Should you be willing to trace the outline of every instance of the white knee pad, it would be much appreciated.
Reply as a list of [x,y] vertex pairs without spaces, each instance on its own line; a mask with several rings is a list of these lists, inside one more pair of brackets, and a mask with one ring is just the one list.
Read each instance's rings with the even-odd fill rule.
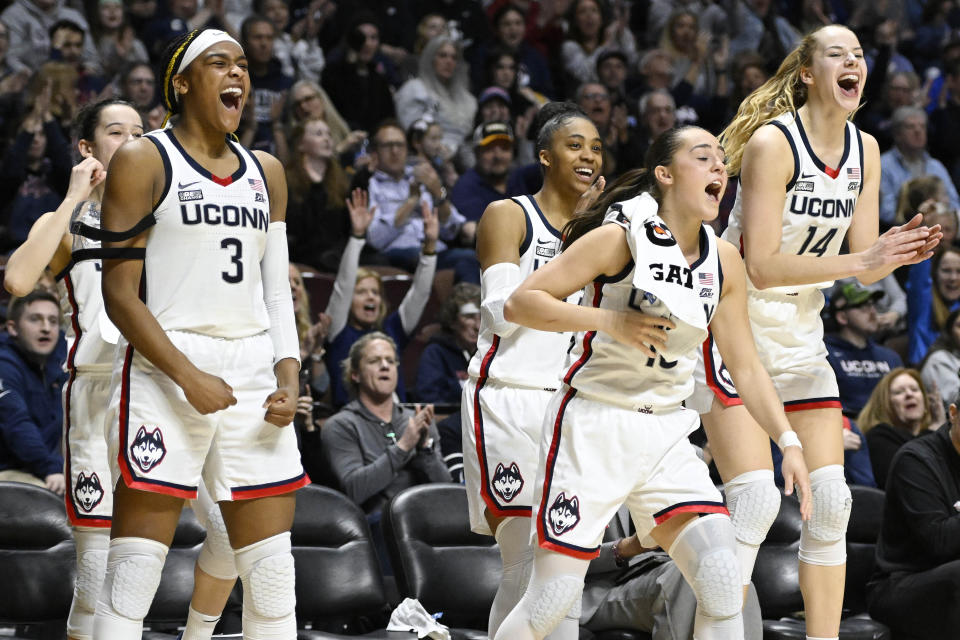
[[77,573],[73,598],[67,622],[67,632],[69,637],[79,640],[88,640],[92,639],[94,616],[97,600],[103,583],[106,570],[109,545],[109,528],[82,528],[76,527],[73,532],[75,543]]
[[534,556],[534,549],[531,542],[529,518],[515,517],[508,517],[496,528],[495,537],[498,544],[502,560],[502,577],[490,611],[488,622],[488,636],[493,639],[502,622],[518,603],[525,592],[531,576]]
[[810,478],[813,506],[811,519],[802,524],[799,552],[800,561],[813,565],[831,566],[844,564],[846,560],[846,549],[845,534],[851,510],[852,500],[851,493],[846,483],[842,465],[828,465],[810,472]]
[[774,482],[773,471],[764,469],[747,472],[734,478],[723,486],[737,541],[737,553],[743,585],[750,582],[758,550],[779,512],[781,501],[780,493]]
[[739,563],[735,553],[736,543],[734,529],[730,518],[725,515],[714,514],[701,517],[690,522],[678,535],[668,552],[691,587],[697,599],[698,614],[713,619],[731,618],[738,615],[742,607],[742,585],[739,569]]
[[97,603],[96,616],[94,626],[94,637],[114,640],[139,639],[143,620],[148,612],[159,583],[168,548],[163,543],[143,538],[127,537],[114,539],[110,542],[106,573]]
[[198,498],[191,504],[199,522],[206,529],[206,537],[197,560],[197,564],[204,572],[213,577],[224,580],[235,580],[238,575],[233,549],[230,543],[226,527],[218,505],[212,499],[202,482],[198,488]]
[[575,605],[579,604],[584,586],[582,578],[570,575],[559,575],[552,578],[540,587],[538,593],[532,594],[530,613],[530,625],[537,634],[544,636],[557,627]]
[[284,532],[235,551],[236,564],[244,587],[243,608],[243,622],[244,638],[253,638],[259,640],[288,640],[296,637],[295,599],[295,572],[294,561],[291,551],[290,532]]

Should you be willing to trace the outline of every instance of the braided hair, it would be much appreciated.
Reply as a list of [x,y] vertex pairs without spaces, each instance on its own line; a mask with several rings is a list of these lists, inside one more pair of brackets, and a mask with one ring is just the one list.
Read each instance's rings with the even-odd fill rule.
[[174,39],[168,43],[161,56],[158,76],[162,79],[161,83],[163,104],[168,113],[164,121],[164,127],[169,117],[179,112],[179,106],[172,80],[177,68],[182,60],[190,44],[203,30],[196,29]]

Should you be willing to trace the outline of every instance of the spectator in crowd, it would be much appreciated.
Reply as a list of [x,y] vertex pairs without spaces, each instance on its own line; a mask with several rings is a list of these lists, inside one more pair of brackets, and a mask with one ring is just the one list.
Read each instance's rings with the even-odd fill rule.
[[512,129],[508,122],[488,122],[477,127],[473,137],[476,165],[461,176],[451,192],[451,200],[456,208],[468,221],[479,222],[480,218],[488,205],[492,202],[523,193],[523,186],[515,174],[511,172],[514,158],[514,145],[515,141]]
[[225,0],[208,0],[201,9],[197,0],[158,0],[163,6],[156,10],[154,15],[140,35],[152,59],[159,60],[167,43],[174,39],[195,29],[210,28],[223,30],[235,35],[225,14]]
[[676,104],[673,97],[667,89],[654,89],[644,94],[639,100],[638,107],[642,139],[640,152],[644,153],[651,143],[664,132],[677,125]]
[[379,26],[369,17],[361,13],[348,29],[345,38],[345,51],[339,59],[329,59],[323,71],[321,85],[325,88],[339,113],[344,114],[351,129],[373,131],[380,122],[395,115],[393,96],[383,66],[375,60],[380,47]]
[[421,18],[417,25],[416,34],[411,55],[407,56],[402,67],[402,74],[404,82],[418,73],[420,56],[427,43],[433,38],[442,35],[450,35],[446,19],[442,15],[435,13],[428,13]]
[[712,56],[707,53],[713,43],[715,51],[717,42],[710,43],[710,32],[701,31],[697,14],[689,9],[681,8],[674,11],[668,20],[662,33],[659,47],[671,56],[673,63],[673,74],[672,85],[676,85],[682,80],[686,80],[693,88],[693,92],[702,96],[712,95],[716,89],[718,72],[726,73],[726,69],[716,69]]
[[7,322],[7,334],[0,342],[0,382],[3,390],[0,394],[0,480],[10,480],[43,486],[60,495],[65,492],[64,461],[61,454],[62,422],[61,388],[67,376],[62,369],[66,354],[65,343],[59,333],[60,310],[57,297],[50,292],[37,290],[21,298],[16,298],[11,302]]
[[91,17],[91,36],[99,56],[99,71],[103,78],[112,79],[121,72],[124,67],[136,62],[149,63],[149,56],[145,46],[137,37],[132,27],[127,20],[122,0],[100,0],[94,13]]
[[960,121],[960,59],[955,59],[945,66],[944,75],[944,83],[945,91],[942,91],[930,116],[931,152],[946,165],[954,181],[960,178],[960,150],[956,149],[960,142],[960,133],[956,124]]
[[456,183],[459,177],[450,152],[443,143],[443,131],[440,125],[427,119],[418,119],[410,127],[407,132],[410,149],[410,155],[407,161],[408,165],[417,165],[424,161],[428,162],[439,175],[443,183],[444,188],[450,191]]
[[287,169],[288,202],[287,207],[287,232],[291,261],[308,265],[326,272],[335,272],[339,266],[342,253],[351,232],[351,226],[345,202],[349,187],[349,178],[337,159],[330,128],[324,120],[314,118],[299,122],[293,129],[290,140],[292,157]]
[[830,304],[831,313],[837,326],[836,332],[826,335],[824,340],[828,351],[828,360],[836,374],[843,414],[849,417],[856,417],[868,401],[878,381],[895,368],[903,366],[901,358],[892,350],[873,342],[878,329],[876,301],[884,297],[883,291],[867,289],[853,282],[845,282],[836,289],[831,297]]
[[489,53],[484,63],[485,74],[484,79],[486,88],[480,95],[478,102],[481,106],[488,91],[499,88],[508,94],[511,116],[511,120],[514,124],[517,135],[521,139],[526,136],[529,125],[536,113],[547,101],[546,97],[530,88],[521,84],[518,68],[519,62],[515,55],[509,52],[495,49]]
[[881,151],[885,152],[890,149],[893,144],[892,123],[892,114],[898,107],[909,106],[922,107],[921,100],[920,82],[918,76],[913,71],[898,71],[890,74],[886,77],[879,101],[875,104],[865,104],[863,109],[857,114],[857,121],[859,126],[876,137]]
[[493,122],[512,122],[511,108],[513,104],[509,93],[501,87],[491,86],[486,88],[479,94],[478,101],[477,124]]
[[924,387],[920,373],[914,369],[897,367],[879,381],[865,406],[858,416],[857,422],[867,439],[874,476],[878,487],[883,489],[888,481],[891,462],[898,449],[907,442],[936,430],[945,420],[944,409],[939,392],[934,388],[928,390]]
[[942,332],[932,345],[921,367],[921,377],[926,388],[937,388],[942,397],[955,398],[960,392],[960,309],[956,309],[948,315]]
[[544,55],[526,40],[526,18],[523,10],[517,4],[505,4],[494,12],[491,19],[494,35],[494,41],[477,46],[472,57],[472,85],[475,91],[479,91],[482,87],[488,86],[488,81],[485,77],[484,62],[492,51],[507,52],[513,55],[517,65],[517,74],[523,78],[523,85],[542,95],[550,96],[554,95],[553,83],[548,63]]
[[89,62],[83,59],[83,43],[87,37],[86,32],[80,25],[69,20],[60,20],[50,28],[51,48],[51,60],[61,63],[75,71],[74,88],[76,106],[81,106],[94,100],[107,84],[107,80],[96,74],[99,67],[99,60]]
[[924,359],[930,347],[945,325],[946,318],[952,310],[960,307],[960,248],[941,242],[942,248],[932,258],[929,272],[912,267],[906,289],[908,298],[908,363],[919,363]]
[[355,156],[358,156],[368,135],[366,130],[350,130],[346,122],[334,105],[325,90],[312,80],[300,80],[295,82],[287,93],[287,114],[288,120],[287,131],[292,131],[297,124],[308,119],[320,119],[327,123],[334,142],[336,154],[345,168],[353,164]]
[[154,71],[150,64],[143,62],[134,62],[125,67],[119,77],[119,96],[136,107],[145,123],[147,131],[161,128],[166,114],[165,109],[156,96],[156,87]]
[[[412,283],[397,310],[389,313],[380,272],[359,267],[360,254],[364,246],[365,234],[374,218],[374,211],[366,193],[357,188],[347,201],[353,232],[346,245],[326,312],[331,321],[327,339],[327,367],[330,372],[333,402],[338,408],[349,400],[347,388],[342,381],[341,364],[356,340],[373,331],[382,331],[391,337],[401,353],[418,325],[431,292],[437,263],[436,248],[439,226],[436,212],[425,202],[420,202],[423,233],[423,244]],[[402,378],[398,381],[397,392],[401,400],[406,396]]]
[[480,287],[472,283],[459,283],[444,301],[439,313],[441,331],[433,335],[421,355],[417,371],[415,397],[419,402],[459,405],[464,383],[467,379],[467,366],[477,348],[480,308]]
[[[82,13],[68,6],[66,0],[15,0],[0,13],[0,19],[9,29],[9,46],[8,61],[15,70],[25,69],[35,71],[49,59],[51,43],[49,29],[60,20],[68,20],[80,26],[84,32],[88,31],[88,23]],[[91,38],[85,38],[83,48],[83,59],[97,61],[98,57]]]
[[603,140],[603,174],[609,180],[632,168],[642,165],[644,150],[642,146],[641,131],[630,123],[625,105],[613,106],[608,92],[605,86],[596,82],[589,82],[579,85],[576,96],[576,101],[597,128]]
[[616,49],[609,49],[600,54],[597,59],[596,72],[599,83],[606,87],[613,105],[625,104],[628,108],[628,113],[632,116],[636,116],[636,109],[629,104],[628,93],[633,87],[628,88],[628,78],[630,78],[628,57],[622,52]]
[[751,52],[743,52],[733,59],[730,79],[731,91],[728,103],[726,121],[732,120],[744,99],[770,78],[766,68],[766,61],[758,54]]
[[450,26],[451,36],[455,30],[461,35],[463,48],[468,49],[482,42],[489,40],[490,36],[489,20],[483,10],[482,4],[473,0],[414,0],[412,4],[416,15],[425,15],[429,13],[435,13],[443,16]]
[[742,0],[735,4],[730,13],[730,33],[734,34],[730,42],[730,55],[735,58],[745,51],[757,52],[767,63],[766,71],[770,74],[774,73],[786,56],[800,41],[800,35],[787,19],[777,14],[777,4],[771,0]]
[[644,54],[638,64],[641,82],[639,90],[641,94],[654,89],[665,89],[669,90],[672,86],[673,76],[673,60],[670,54],[662,49],[651,49]]
[[285,165],[289,158],[289,151],[281,117],[286,96],[294,81],[292,77],[284,74],[281,63],[274,55],[275,28],[271,21],[261,15],[252,15],[243,22],[241,29],[241,42],[247,59],[252,90],[251,100],[247,101],[247,109],[252,110],[252,123],[248,110],[238,134],[242,145],[252,150],[262,150],[273,154]]
[[31,73],[29,69],[15,69],[11,63],[8,55],[9,49],[9,28],[0,20],[0,149],[5,149],[9,143],[12,130],[20,120],[23,107],[23,91],[29,80]]
[[441,35],[428,42],[421,55],[418,76],[405,82],[395,95],[397,117],[404,130],[419,118],[428,117],[440,124],[444,132],[444,144],[455,154],[472,129],[477,107],[476,98],[469,92],[466,66],[459,44],[449,36]]
[[273,24],[274,30],[273,55],[280,63],[283,75],[294,78],[318,81],[325,64],[324,53],[316,39],[321,25],[318,21],[300,22],[296,33],[286,31],[290,22],[290,10],[286,0],[256,0],[253,4],[254,13],[265,17]]
[[935,175],[943,181],[951,207],[956,210],[960,205],[956,189],[944,165],[927,152],[927,116],[925,111],[919,107],[905,106],[895,109],[891,119],[891,127],[894,143],[894,147],[881,155],[881,184],[880,221],[889,225],[893,225],[898,195],[901,187],[908,179],[926,175]]
[[351,346],[348,357],[343,364],[344,383],[349,385],[353,400],[339,412],[328,419],[320,434],[328,462],[343,491],[369,515],[377,516],[392,497],[408,487],[431,482],[448,482],[452,479],[439,453],[439,435],[433,420],[433,405],[418,406],[414,411],[401,407],[394,399],[398,378],[398,355],[396,346],[389,336],[380,332],[372,332],[360,338]]
[[905,444],[893,460],[886,490],[883,518],[877,546],[874,574],[867,584],[867,602],[870,616],[888,626],[898,638],[952,638],[960,624],[960,607],[955,606],[960,583],[960,428],[960,399],[955,399],[949,409],[949,419],[930,436]]
[[0,202],[8,203],[4,217],[7,221],[10,239],[18,244],[24,241],[34,222],[44,213],[56,209],[65,194],[72,166],[69,144],[50,110],[50,88],[41,91],[33,102],[33,109],[23,120],[16,136],[3,155],[0,177]]
[[570,6],[567,15],[569,27],[567,38],[563,43],[561,51],[564,71],[577,83],[596,82],[596,65],[598,57],[604,51],[615,47],[623,52],[631,63],[635,62],[637,57],[637,48],[635,38],[629,27],[629,4],[617,2],[612,16],[607,0],[574,0]]
[[450,202],[445,188],[438,174],[430,164],[424,161],[412,167],[407,164],[408,150],[405,132],[396,122],[386,122],[379,127],[374,135],[375,171],[369,182],[369,203],[375,210],[374,220],[366,235],[371,245],[386,256],[390,264],[413,272],[417,266],[425,239],[426,221],[418,214],[422,207],[436,210],[439,221],[439,241],[435,236],[429,251],[439,251],[437,268],[454,268],[457,281],[479,282],[479,267],[472,249],[447,247],[460,236],[464,244],[471,245],[476,224],[467,222]]

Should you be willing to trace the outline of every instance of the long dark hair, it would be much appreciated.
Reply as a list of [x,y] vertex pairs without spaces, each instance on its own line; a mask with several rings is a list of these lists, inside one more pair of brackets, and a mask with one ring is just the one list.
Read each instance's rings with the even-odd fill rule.
[[615,203],[629,200],[644,192],[649,192],[659,204],[663,195],[653,172],[656,166],[669,165],[681,145],[681,136],[686,130],[697,128],[691,125],[666,130],[655,139],[645,154],[644,168],[629,170],[614,180],[600,195],[590,207],[570,220],[563,229],[563,249],[567,248],[575,241],[593,229],[600,226],[610,206]]

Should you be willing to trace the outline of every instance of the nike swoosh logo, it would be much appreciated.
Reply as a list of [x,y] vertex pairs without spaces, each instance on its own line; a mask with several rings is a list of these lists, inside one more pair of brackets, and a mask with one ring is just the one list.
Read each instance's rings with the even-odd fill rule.
[[816,174],[801,174],[801,178],[805,179],[812,178],[816,177]]
[[178,189],[184,189],[191,186],[199,183],[201,181],[197,180],[199,181],[195,181],[187,183],[186,184],[178,182]]
[[549,240],[545,241],[541,240],[538,237],[537,241],[537,245],[542,245],[555,244],[555,240]]

